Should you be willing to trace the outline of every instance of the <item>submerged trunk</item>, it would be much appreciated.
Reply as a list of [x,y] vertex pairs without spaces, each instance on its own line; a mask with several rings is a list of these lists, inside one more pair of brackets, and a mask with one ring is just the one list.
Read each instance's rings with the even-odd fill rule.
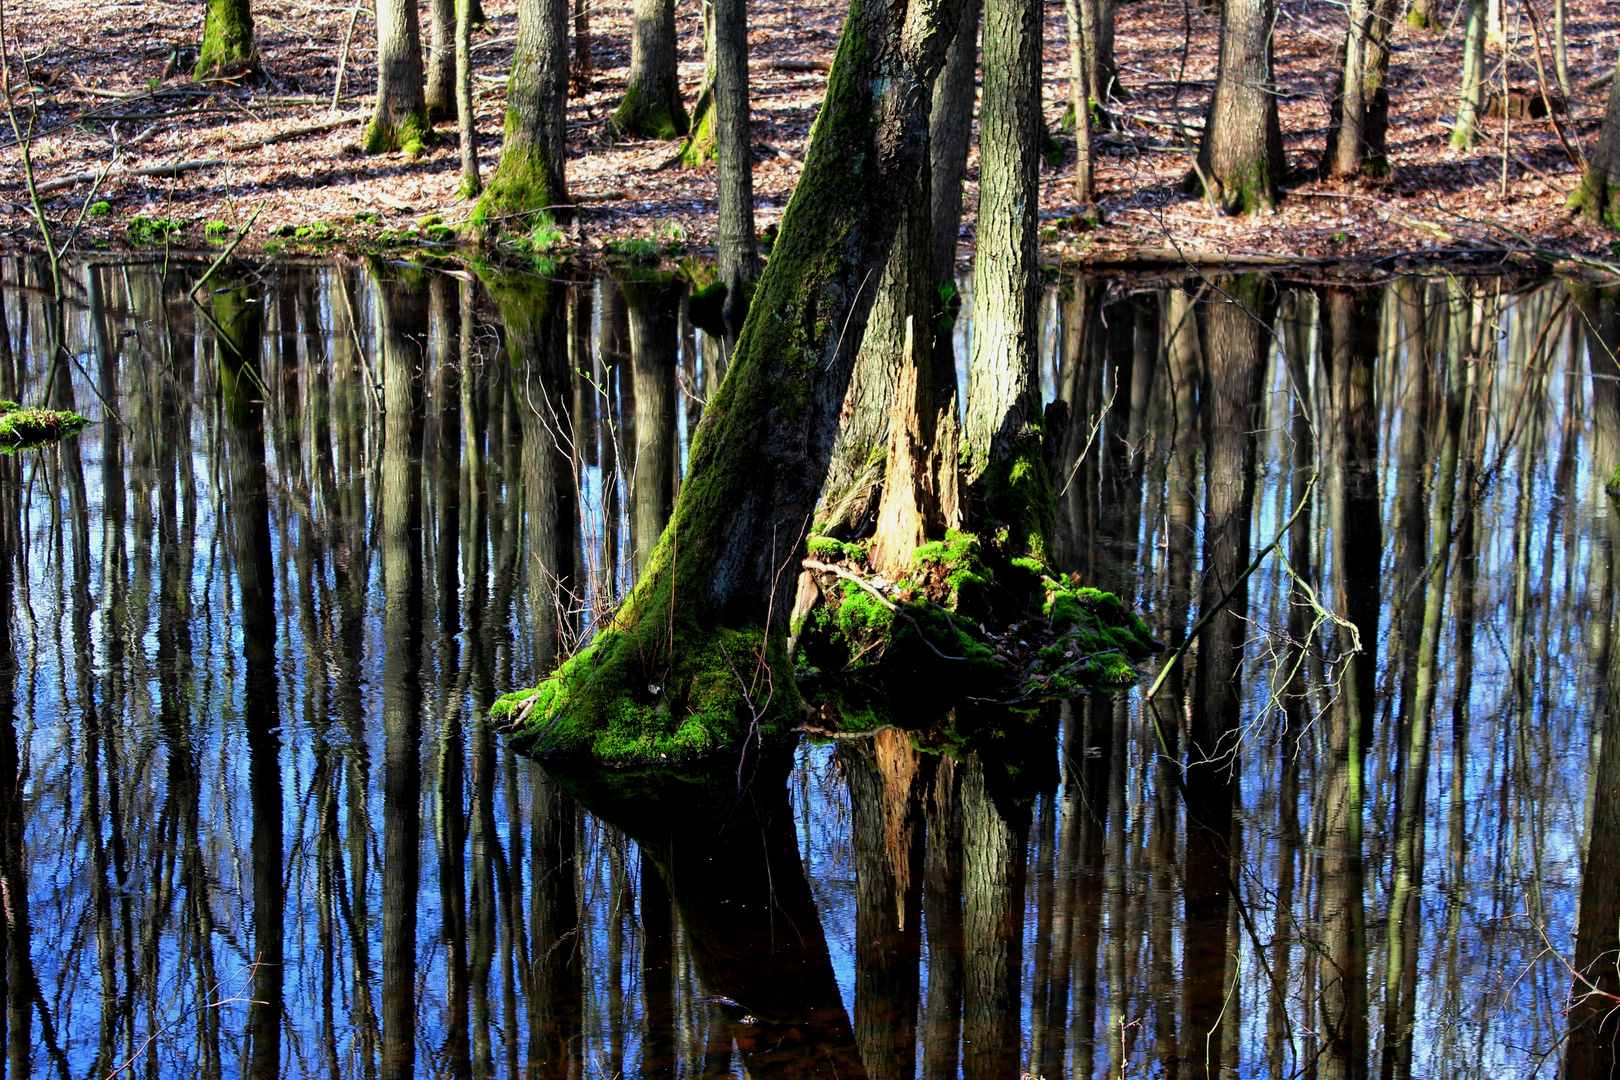
[[193,74],[194,79],[232,77],[255,70],[259,63],[253,35],[253,23],[249,0],[206,0],[203,36]]
[[423,61],[418,10],[415,0],[376,0],[378,75],[375,111],[366,131],[365,148],[369,154],[400,150],[412,155],[421,154],[433,138],[426,110]]
[[1286,170],[1274,86],[1271,39],[1274,20],[1274,0],[1229,0],[1222,7],[1219,70],[1195,169],[1187,183],[1229,215],[1273,208],[1280,197],[1280,185]]
[[1569,200],[1569,206],[1590,220],[1620,230],[1620,77],[1611,87],[1597,145],[1579,185]]
[[528,213],[569,202],[565,180],[567,67],[566,32],[569,0],[519,0],[517,41],[513,59],[500,161],[473,215],[474,222],[494,220],[504,215]]
[[1041,7],[1030,0],[987,0],[985,5],[980,194],[973,299],[973,334],[964,432],[970,455],[963,481],[990,516],[1006,524],[1013,553],[1048,556],[1054,517],[1054,498],[1041,449],[1040,391],[1036,357],[1039,339],[1038,180],[1043,122],[1041,114]]
[[799,559],[826,471],[855,354],[872,300],[862,280],[886,258],[926,149],[927,89],[942,62],[958,6],[912,2],[851,11],[801,176],[723,381],[696,432],[674,518],[635,589],[589,649],[573,658],[532,694],[509,696],[502,704],[543,753],[588,753],[601,760],[626,761],[689,757],[783,731],[797,698],[784,644]]
[[616,136],[673,139],[688,133],[689,121],[681,96],[677,67],[677,43],[674,0],[634,0],[630,68],[624,97],[611,118],[611,127]]

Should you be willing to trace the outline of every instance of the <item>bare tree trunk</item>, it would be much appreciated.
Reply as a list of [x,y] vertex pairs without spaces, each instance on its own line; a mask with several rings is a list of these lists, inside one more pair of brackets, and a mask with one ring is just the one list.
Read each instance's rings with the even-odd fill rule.
[[567,45],[568,0],[519,0],[517,38],[508,90],[507,106],[500,162],[474,213],[473,222],[495,220],[505,215],[529,213],[569,202],[565,181]]
[[1480,114],[1484,105],[1485,61],[1485,0],[1467,0],[1460,93],[1451,140],[1452,147],[1465,148],[1472,145],[1476,137]]
[[718,236],[719,281],[728,288],[728,325],[739,329],[746,316],[749,294],[761,271],[755,236],[748,72],[748,38],[746,0],[713,0],[714,26],[716,136],[718,145]]
[[705,0],[701,3],[704,53],[704,76],[701,90],[693,107],[685,140],[675,158],[682,166],[695,167],[716,158],[719,152],[717,133],[716,91],[717,79],[716,6],[714,0]]
[[1331,110],[1326,148],[1323,155],[1323,171],[1336,178],[1348,178],[1363,174],[1382,178],[1390,172],[1387,147],[1389,97],[1388,88],[1389,41],[1398,0],[1350,0],[1349,23],[1341,56],[1342,62]]
[[1438,0],[1412,0],[1407,12],[1406,20],[1408,25],[1416,29],[1439,30],[1441,26],[1438,9]]
[[426,111],[423,62],[417,0],[376,0],[378,55],[378,78],[375,111],[366,131],[365,148],[368,154],[402,150],[411,155],[420,155],[432,141],[432,130]]
[[963,181],[973,129],[981,0],[966,0],[943,67],[935,81],[929,124],[931,229],[932,233],[932,275],[938,287],[954,279],[956,255],[961,224]]
[[249,0],[206,0],[203,36],[193,74],[196,79],[233,77],[257,70],[258,56],[254,40],[253,25]]
[[1286,171],[1275,94],[1271,40],[1274,17],[1274,0],[1229,0],[1222,7],[1219,70],[1194,173],[1186,180],[1190,189],[1199,190],[1228,215],[1273,208],[1280,197],[1280,185]]
[[471,56],[472,0],[454,0],[455,16],[455,44],[456,68],[455,89],[462,172],[462,181],[458,193],[463,199],[473,199],[481,193],[482,187],[476,140],[476,116],[472,85]]
[[593,85],[594,64],[592,54],[592,38],[590,24],[590,5],[593,0],[573,0],[573,50],[570,83],[571,92],[576,96],[581,96],[589,92]]
[[1573,95],[1573,85],[1569,73],[1566,34],[1567,10],[1567,0],[1555,0],[1554,9],[1554,55],[1556,78],[1561,92],[1567,100]]
[[456,47],[456,0],[429,0],[430,32],[424,95],[425,106],[430,121],[455,118],[458,114],[457,78],[458,62]]
[[1589,160],[1580,184],[1570,198],[1568,206],[1594,222],[1620,230],[1620,77],[1617,77],[1611,88],[1596,149]]
[[685,135],[689,128],[689,120],[681,98],[677,66],[677,43],[674,0],[634,0],[630,68],[624,97],[611,118],[611,126],[615,135],[669,140]]
[[1087,0],[1064,0],[1068,34],[1068,78],[1070,106],[1074,117],[1077,156],[1074,185],[1075,198],[1083,206],[1092,204],[1094,191],[1092,120],[1091,105],[1093,86],[1090,75],[1093,65],[1088,62],[1088,27],[1094,32],[1093,20],[1088,22],[1084,12],[1091,10]]

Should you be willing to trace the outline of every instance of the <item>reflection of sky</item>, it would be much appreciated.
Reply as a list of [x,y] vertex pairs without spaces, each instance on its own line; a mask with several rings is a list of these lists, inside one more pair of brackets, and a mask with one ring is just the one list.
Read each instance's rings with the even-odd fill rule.
[[[155,960],[160,1060],[179,1068],[195,1062],[192,1009],[242,992],[252,961],[252,834],[243,715],[242,636],[225,453],[207,349],[198,349],[185,450],[173,458],[180,525],[194,536],[181,567],[190,648],[180,665],[181,730],[162,726],[160,478],[154,467],[161,319],[113,314],[132,329],[116,379],[123,397],[127,515],[122,538],[106,536],[103,454],[109,428],[92,427],[79,440],[85,520],[75,533],[69,454],[19,458],[25,551],[9,626],[17,651],[17,722],[27,773],[29,882],[35,965],[74,1073],[94,1060],[101,1007],[93,906],[98,835],[121,935],[127,902],[131,965],[140,962],[147,919],[159,918]],[[1556,1047],[1568,978],[1546,943],[1567,954],[1574,929],[1592,721],[1593,544],[1611,515],[1595,489],[1583,362],[1558,338],[1545,393],[1514,448],[1501,449],[1509,404],[1490,413],[1485,461],[1503,463],[1482,497],[1474,664],[1463,792],[1467,850],[1456,882],[1448,839],[1457,656],[1454,632],[1443,639],[1429,788],[1417,1042],[1418,1075],[1524,1075]],[[311,493],[309,447],[267,436],[280,705],[287,893],[287,1074],[320,1072],[321,955],[335,956],[342,1060],[352,1065],[353,940],[345,924],[324,947],[317,835],[321,739],[352,769],[364,749],[365,787],[351,794],[346,770],[333,793],[339,837],[370,852],[353,931],[368,945],[375,994],[381,954],[383,598],[381,555],[361,546],[352,569],[363,591],[358,736],[340,725],[332,695],[344,670],[331,547],[314,573],[301,557],[333,513]],[[419,1069],[425,1073],[442,1048],[446,951],[440,928],[438,740],[446,714],[473,724],[435,620],[439,588],[453,589],[464,611],[458,640],[463,663],[474,650],[467,612],[491,607],[490,588],[474,597],[463,561],[453,582],[438,583],[433,558],[424,558],[421,892],[418,899]],[[1269,945],[1277,871],[1278,717],[1270,705],[1268,648],[1286,622],[1289,583],[1273,559],[1253,578],[1243,781],[1244,895]],[[1403,601],[1393,595],[1393,509],[1405,483],[1395,464],[1402,417],[1391,365],[1378,366],[1385,559],[1376,676],[1379,699],[1365,816],[1375,1044],[1391,818],[1393,712],[1400,665],[1389,656],[1389,628]],[[855,914],[847,797],[829,747],[805,745],[792,781],[800,842],[845,1006],[853,1009]],[[183,888],[159,901],[175,872],[165,853],[178,826],[170,779],[188,748],[200,775],[198,843],[209,881],[214,985],[199,989]],[[1118,933],[1139,973],[1147,971],[1144,906],[1150,897],[1139,824],[1152,796],[1150,734],[1133,698],[1127,768],[1127,924],[1104,927],[1098,974]],[[606,1060],[608,867],[600,824],[586,820],[582,878],[588,1073]],[[1252,532],[1256,551],[1287,517],[1288,379],[1273,363],[1260,419],[1261,471]],[[534,766],[496,749],[496,838],[529,888],[527,812]],[[524,548],[496,662],[502,689],[537,677],[531,633],[545,615],[523,597],[539,576]],[[1155,620],[1167,605],[1162,476],[1151,471],[1139,533],[1143,609]],[[618,587],[628,585],[631,533],[625,520],[604,523],[602,469],[581,470],[581,529],[589,561],[599,557],[607,527],[619,538]],[[1240,1002],[1244,1062],[1262,1063],[1266,1036],[1265,978],[1244,941]],[[626,1069],[639,1061],[639,930],[625,940]],[[1535,296],[1510,305],[1493,370],[1500,402],[1512,402],[1527,367],[1510,353],[1514,319]],[[356,439],[368,501],[376,499],[381,428],[373,414]],[[1025,1030],[1037,948],[1033,838],[1024,939]],[[1311,1023],[1296,945],[1290,967],[1290,1014],[1300,1037]],[[1335,604],[1324,510],[1313,516],[1324,602]],[[246,1005],[219,1006],[228,1067],[239,1049]],[[86,567],[88,650],[75,635],[74,565]],[[684,1023],[701,1026],[700,992],[688,972],[678,992]],[[1568,502],[1552,490],[1566,433],[1574,440]],[[85,371],[100,369],[77,308],[71,330]],[[1143,983],[1128,987],[1127,1020],[1147,1019],[1153,1007]],[[359,336],[372,350],[371,288],[357,287]],[[490,481],[492,511],[521,492],[521,475]],[[93,418],[102,413],[81,372],[71,372],[74,397]],[[12,293],[6,305],[14,340],[34,302]],[[1307,835],[1320,824],[1307,769],[1300,818]],[[1312,846],[1303,854],[1296,906],[1310,903]],[[967,310],[957,324],[959,375],[965,378]],[[683,466],[689,437],[684,397],[676,406]],[[96,762],[89,761],[91,710],[103,728]],[[1527,604],[1525,647],[1516,646],[1512,622]],[[1108,1020],[1108,986],[1099,985],[1099,1033]],[[1311,386],[1312,406],[1325,416],[1327,387]],[[1143,1070],[1150,1040],[1142,1033],[1133,1051]],[[485,557],[492,579],[499,556],[492,536]],[[1529,573],[1512,574],[1520,550]],[[491,988],[504,993],[498,960]],[[1163,456],[1162,433],[1146,454]]]

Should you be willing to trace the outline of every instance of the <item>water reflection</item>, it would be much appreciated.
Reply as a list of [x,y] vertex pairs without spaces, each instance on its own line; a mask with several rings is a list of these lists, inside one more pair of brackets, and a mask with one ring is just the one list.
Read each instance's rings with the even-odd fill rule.
[[[1252,276],[1177,281],[1065,280],[1053,296],[1048,447],[1060,482],[1060,567],[1132,599],[1176,657],[1156,694],[1102,695],[973,722],[1001,734],[959,759],[920,751],[896,729],[658,776],[550,770],[511,752],[484,712],[498,691],[532,681],[592,629],[652,551],[679,490],[688,438],[724,370],[723,346],[686,324],[680,285],[664,279],[481,282],[385,265],[283,265],[242,272],[187,300],[197,266],[82,263],[59,306],[30,260],[0,264],[0,394],[93,413],[105,422],[48,453],[0,458],[0,905],[8,1074],[265,1076],[1050,1077],[1605,1075],[1615,1062],[1620,856],[1620,694],[1610,480],[1620,459],[1620,325],[1615,295],[1568,285],[1451,277],[1356,288]],[[73,357],[53,369],[40,360],[60,319]]]

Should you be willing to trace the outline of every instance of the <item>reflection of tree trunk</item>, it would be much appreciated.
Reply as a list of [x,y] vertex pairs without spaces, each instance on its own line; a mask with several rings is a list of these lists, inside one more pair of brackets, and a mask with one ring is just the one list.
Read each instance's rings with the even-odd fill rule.
[[528,766],[532,784],[531,977],[529,1066],[526,1076],[535,1080],[563,1080],[570,1075],[570,1058],[577,1051],[582,1007],[581,954],[576,855],[576,805],[537,765]]
[[[1587,594],[1592,598],[1590,646],[1599,705],[1594,721],[1601,724],[1601,744],[1591,785],[1587,849],[1582,863],[1579,909],[1573,961],[1577,974],[1572,986],[1568,1041],[1563,1074],[1566,1080],[1612,1076],[1620,1069],[1620,1010],[1615,1009],[1620,983],[1615,957],[1620,945],[1616,929],[1620,922],[1620,651],[1614,648],[1617,633],[1614,582],[1616,508],[1612,504],[1606,516],[1594,521]],[[1620,464],[1620,374],[1620,317],[1616,313],[1616,291],[1576,294],[1591,342],[1588,351],[1591,370],[1592,457],[1596,482],[1606,481]]]
[[1216,282],[1225,302],[1216,301],[1204,309],[1203,336],[1208,358],[1203,383],[1206,467],[1203,610],[1214,610],[1230,589],[1230,597],[1211,619],[1200,638],[1190,715],[1186,778],[1188,824],[1184,879],[1183,1059],[1194,1077],[1214,1076],[1224,1057],[1221,1023],[1232,857],[1230,842],[1237,791],[1237,736],[1241,711],[1241,665],[1248,607],[1247,587],[1238,581],[1248,564],[1255,478],[1257,414],[1276,299],[1268,278],[1251,276]]
[[906,733],[892,728],[877,732],[869,746],[845,742],[838,752],[849,784],[852,844],[856,878],[855,1006],[853,1031],[869,1076],[876,1080],[911,1080],[916,1074],[915,1056],[921,946],[920,905],[923,873],[922,794],[929,777],[923,770],[923,759]]
[[668,1080],[676,1074],[674,1026],[673,923],[670,895],[652,860],[644,849],[640,865],[640,911],[642,930],[642,971],[644,1033],[642,1041],[641,1077],[645,1080]]
[[[35,979],[33,967],[24,817],[26,776],[19,753],[15,720],[18,670],[10,625],[0,635],[0,882],[5,932],[0,942],[4,952],[4,1010],[0,1017],[5,1029],[7,1075],[15,1080],[25,1080],[30,1074],[34,1015]],[[12,613],[15,575],[22,538],[20,459],[14,456],[0,457],[0,610]],[[0,390],[16,393],[8,355],[6,369],[0,372]],[[9,330],[0,329],[0,338],[9,338]],[[0,310],[0,327],[8,325]]]
[[[819,917],[795,844],[794,821],[785,784],[792,756],[777,754],[759,761],[750,757],[741,762],[742,792],[736,758],[693,764],[671,778],[666,770],[642,773],[631,784],[585,769],[576,773],[561,765],[552,771],[599,818],[620,828],[640,846],[644,864],[655,864],[658,873],[644,872],[643,888],[662,880],[678,908],[699,984],[723,1003],[746,1076],[763,1080],[818,1074],[862,1080],[866,1075],[839,992]],[[677,821],[669,815],[670,782],[679,786],[684,810]],[[661,901],[644,892],[644,940],[652,940],[647,919]]]
[[928,988],[923,1037],[923,1080],[952,1080],[956,1077],[961,1019],[963,953],[961,836],[958,815],[958,773],[955,761],[943,755],[934,770],[927,799],[927,847],[924,872],[926,881],[924,896],[928,953]]
[[1030,1035],[1027,1073],[1043,1077],[1049,1070],[1042,1057],[1048,1042],[1047,1027],[1053,978],[1052,965],[1054,958],[1053,924],[1056,889],[1054,866],[1056,843],[1056,792],[1051,792],[1036,800],[1036,864],[1034,882],[1036,918],[1033,940],[1033,976],[1030,1001]]
[[1020,1023],[1021,965],[1029,808],[1002,790],[988,773],[992,768],[976,755],[963,762],[960,793],[963,846],[963,939],[973,945],[965,953],[964,977],[962,1075],[965,1080],[989,1080],[1020,1075],[1021,1055]]
[[629,337],[635,381],[634,476],[631,495],[634,507],[634,564],[637,574],[644,567],[664,530],[674,503],[674,472],[678,455],[675,375],[678,364],[679,290],[676,286],[650,283],[623,283],[623,294],[629,310]]
[[1371,733],[1380,588],[1379,580],[1382,545],[1378,481],[1378,432],[1373,367],[1378,351],[1378,293],[1374,290],[1333,289],[1323,299],[1330,353],[1328,364],[1333,399],[1331,429],[1335,432],[1334,475],[1329,491],[1330,530],[1335,548],[1336,588],[1343,610],[1358,632],[1362,652],[1349,655],[1341,669],[1337,697],[1330,709],[1323,867],[1321,897],[1325,956],[1321,976],[1321,1026],[1327,1046],[1320,1063],[1323,1077],[1365,1077],[1368,1063],[1366,937],[1363,852],[1364,763]]
[[377,312],[385,410],[381,474],[380,543],[385,591],[383,624],[384,827],[382,881],[382,1075],[385,1080],[412,1076],[415,1062],[416,931],[419,878],[422,690],[420,685],[423,639],[421,461],[422,423],[419,381],[420,345],[427,333],[425,305],[405,280],[378,282]]

